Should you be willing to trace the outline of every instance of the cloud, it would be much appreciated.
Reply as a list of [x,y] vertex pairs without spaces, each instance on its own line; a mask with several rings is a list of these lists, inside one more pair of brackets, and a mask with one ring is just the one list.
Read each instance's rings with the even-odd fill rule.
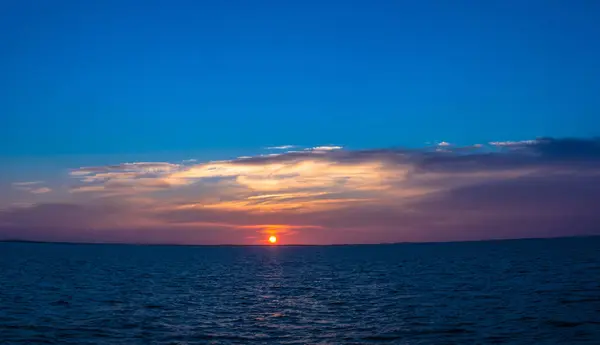
[[533,145],[539,142],[536,141],[538,140],[526,140],[522,141],[502,141],[490,142],[489,144],[493,146],[502,147],[519,147],[529,145]]
[[169,182],[163,178],[180,169],[186,169],[186,165],[163,162],[136,162],[132,163],[124,163],[115,165],[101,166],[83,167],[71,170],[70,175],[72,178],[80,180],[80,184],[70,187],[70,193],[100,193],[105,196],[109,195],[135,194],[145,192],[150,192],[170,188],[175,181]]
[[274,150],[286,150],[298,147],[295,145],[281,145],[283,146],[279,146],[267,147],[267,149]]
[[83,185],[85,186],[77,186],[71,187],[70,192],[75,193],[100,192],[106,191],[105,185],[93,185],[89,186]]
[[315,147],[307,149],[307,150],[320,151],[326,151],[339,150],[343,148],[340,146],[318,146],[316,147]]
[[[184,165],[161,162],[124,163],[115,165],[77,168],[71,171],[73,200],[68,203],[38,204],[31,207],[9,208],[0,213],[0,234],[17,229],[29,229],[29,234],[51,233],[66,227],[74,234],[81,228],[95,229],[85,235],[108,241],[131,239],[150,242],[166,241],[168,233],[172,241],[186,243],[253,243],[267,233],[284,235],[282,241],[301,243],[336,243],[459,240],[592,234],[600,233],[596,225],[600,220],[594,207],[600,202],[600,189],[597,182],[600,177],[600,139],[539,138],[534,140],[468,146],[446,145],[416,149],[399,148],[364,150],[343,150],[339,147],[247,157],[229,160],[200,162]],[[60,230],[61,237],[68,236],[69,231]]]
[[74,176],[90,175],[106,173],[138,173],[151,174],[162,173],[179,169],[182,165],[173,163],[159,162],[134,162],[132,163],[123,163],[115,165],[88,167],[82,167],[71,171],[70,174]]
[[40,184],[45,183],[42,181],[32,181],[28,182],[13,182],[12,184],[13,188],[14,188],[21,191],[30,193],[35,194],[43,194],[48,193],[52,191],[52,189],[47,187],[43,187],[39,186]]
[[26,186],[30,186],[40,184],[44,182],[42,181],[30,181],[28,182],[13,182],[12,185],[17,187]]
[[45,187],[39,187],[41,188],[37,188],[30,190],[30,193],[37,194],[41,194],[48,193],[52,191],[52,189]]

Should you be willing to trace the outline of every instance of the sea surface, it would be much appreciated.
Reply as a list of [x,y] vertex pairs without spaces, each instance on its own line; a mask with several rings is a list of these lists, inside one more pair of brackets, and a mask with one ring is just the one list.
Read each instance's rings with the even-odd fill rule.
[[462,243],[341,246],[251,247],[88,245],[22,243],[0,243],[0,344],[387,344],[600,344],[600,237],[592,238],[498,241]]

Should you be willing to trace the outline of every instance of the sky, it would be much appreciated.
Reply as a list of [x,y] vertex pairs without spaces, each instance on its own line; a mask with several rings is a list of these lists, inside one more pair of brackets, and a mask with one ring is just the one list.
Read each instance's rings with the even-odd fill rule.
[[600,2],[588,0],[322,1],[258,1],[109,0],[100,2],[67,0],[10,0],[0,2],[0,239],[102,242],[204,244],[261,244],[273,233],[285,244],[376,243],[414,241],[446,241],[600,234],[600,216],[593,211],[600,198],[600,96]]

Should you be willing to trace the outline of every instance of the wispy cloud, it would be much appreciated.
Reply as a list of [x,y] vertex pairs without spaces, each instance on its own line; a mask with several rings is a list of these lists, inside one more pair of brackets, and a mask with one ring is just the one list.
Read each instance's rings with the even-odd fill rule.
[[537,143],[537,140],[524,140],[522,141],[500,141],[490,142],[489,144],[493,146],[502,147],[513,147],[518,146],[533,145]]
[[43,181],[28,181],[24,182],[13,182],[12,185],[17,187],[28,186],[37,185],[43,183]]
[[13,188],[24,192],[28,192],[34,194],[42,194],[51,192],[52,190],[51,188],[39,186],[45,182],[41,181],[27,181],[25,182],[13,182],[12,184]]
[[71,175],[77,175],[75,176],[85,175],[107,173],[118,173],[151,174],[162,173],[171,171],[181,168],[180,164],[169,163],[165,162],[134,162],[132,163],[124,163],[116,165],[100,166],[79,168],[71,171]]
[[36,188],[29,190],[30,193],[35,194],[41,194],[48,193],[52,191],[53,190],[47,187],[39,187],[41,188]]
[[[45,204],[5,211],[0,218],[0,235],[4,228],[37,229],[66,227],[70,217],[77,219],[74,226],[108,230],[100,235],[112,239],[133,236],[142,228],[155,237],[139,239],[151,241],[166,240],[168,234],[182,243],[248,242],[248,232],[285,234],[293,243],[330,243],[444,240],[594,233],[600,218],[594,208],[600,201],[600,141],[595,139],[564,139],[540,138],[518,143],[462,146],[439,144],[432,148],[408,149],[344,150],[336,146],[317,147],[304,151],[246,157],[231,160],[196,162],[184,165],[165,162],[146,162],[79,168],[71,170],[73,204]],[[60,208],[68,217],[55,216]],[[242,237],[231,231],[247,232]],[[119,229],[119,236],[107,229]],[[35,189],[49,188],[34,184]]]
[[306,150],[321,151],[328,151],[339,150],[343,148],[340,146],[316,146],[318,147],[309,148]]
[[298,147],[295,145],[281,145],[283,146],[279,146],[267,147],[267,149],[274,150],[286,150]]

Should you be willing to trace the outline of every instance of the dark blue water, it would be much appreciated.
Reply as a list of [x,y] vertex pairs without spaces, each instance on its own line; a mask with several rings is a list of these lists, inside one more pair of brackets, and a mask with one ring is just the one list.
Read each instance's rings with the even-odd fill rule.
[[0,343],[5,344],[416,344],[600,344],[600,238],[529,240],[467,243],[324,247],[198,247],[0,243]]

